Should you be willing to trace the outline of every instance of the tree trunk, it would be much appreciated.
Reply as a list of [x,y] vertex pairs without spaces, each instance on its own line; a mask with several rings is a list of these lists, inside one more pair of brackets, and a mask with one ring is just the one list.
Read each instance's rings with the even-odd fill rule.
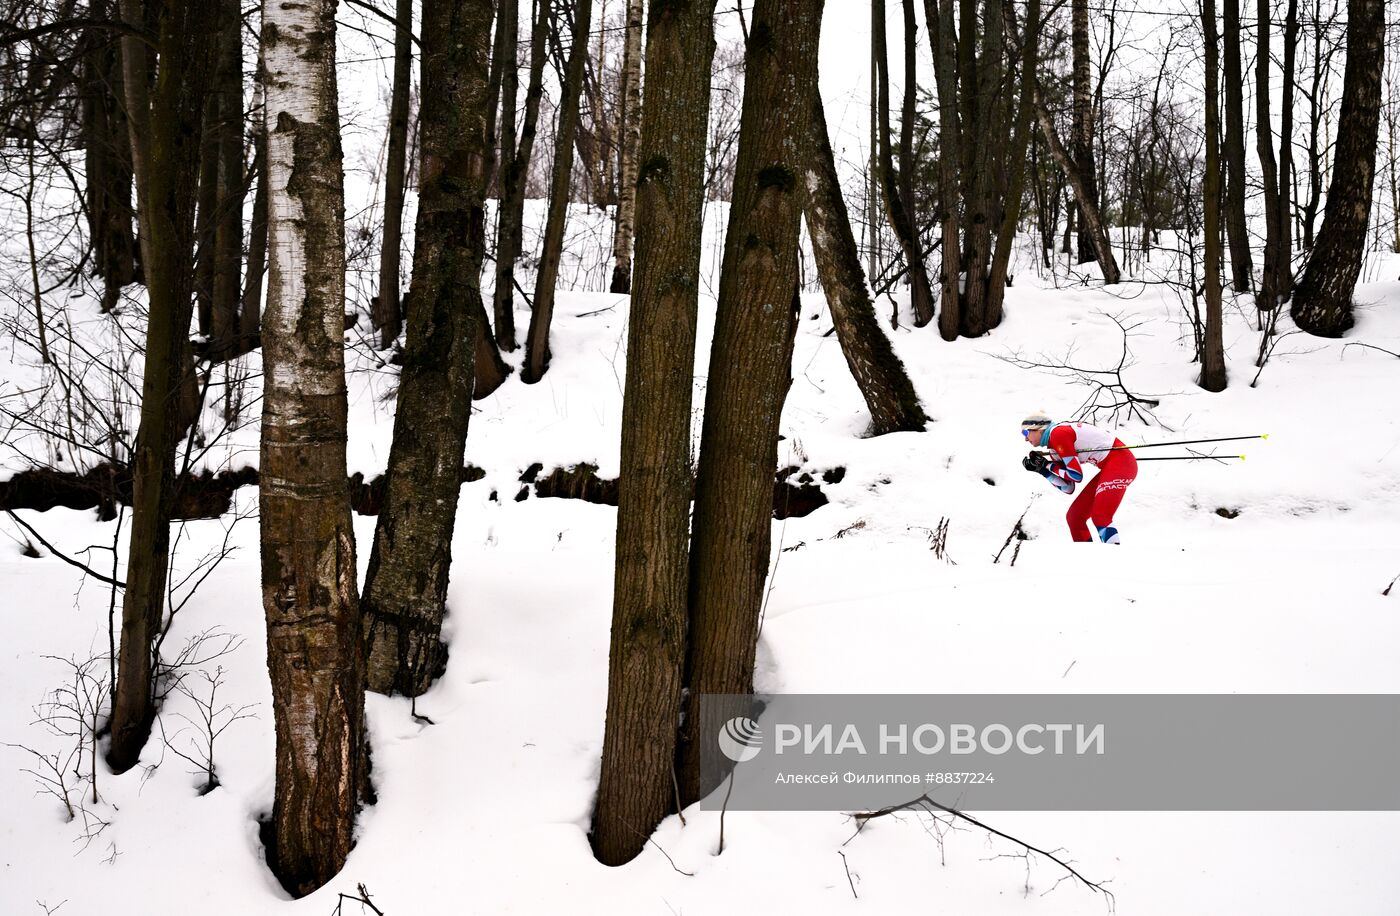
[[[1040,0],[1027,0],[1025,32],[1021,37],[1021,65],[1020,88],[1010,147],[1006,162],[1008,184],[1003,197],[1003,212],[989,273],[987,319],[989,327],[996,327],[1001,322],[1013,243],[1020,218],[1029,138],[1033,130],[1034,113],[1033,109],[1034,85],[1038,64],[1040,33]],[[1007,32],[1014,34],[1015,15],[1013,3],[1006,3],[1003,8],[1008,24]]]
[[400,295],[400,273],[402,238],[402,217],[405,195],[410,85],[412,66],[411,31],[413,0],[397,0],[395,10],[394,63],[387,142],[383,239],[380,254],[378,293],[372,305],[372,325],[379,330],[381,348],[390,348],[402,329],[403,311]]
[[691,491],[690,434],[706,145],[714,39],[714,0],[653,5],[645,50],[649,84],[644,97],[639,158],[636,250],[624,393],[607,710],[601,770],[591,837],[596,857],[606,865],[620,865],[635,857],[674,802],[673,778],[687,629],[688,536]]
[[[1004,40],[1002,9],[1006,0],[987,0],[983,7],[981,53],[966,84],[975,88],[963,98],[963,130],[960,137],[964,146],[965,171],[962,177],[964,212],[962,266],[965,277],[959,334],[969,337],[981,337],[993,327],[988,279],[992,257],[992,227],[999,222],[998,212],[1006,202],[996,192],[1000,153],[1011,140],[999,128],[998,108],[1001,95]],[[970,45],[977,45],[975,26],[971,30],[965,29],[961,38]],[[976,53],[970,46],[965,55],[971,57]]]
[[1051,154],[1057,161],[1072,190],[1081,222],[1088,230],[1107,285],[1116,285],[1120,279],[1119,270],[1096,206],[1090,197],[1084,179],[1064,148],[1056,133],[1052,117],[1046,108],[1037,82],[1034,103],[1042,135]]
[[[250,352],[260,345],[260,330],[263,288],[266,265],[268,237],[267,232],[268,213],[267,140],[266,126],[261,116],[266,93],[259,82],[259,116],[253,127],[253,144],[254,150],[253,171],[256,184],[250,229],[248,258],[239,325],[241,352]],[[260,63],[258,70],[261,75],[262,68]]]
[[[1256,150],[1259,160],[1264,203],[1266,236],[1264,245],[1262,274],[1255,300],[1256,309],[1261,312],[1274,310],[1278,304],[1277,272],[1279,259],[1288,257],[1288,251],[1279,249],[1281,224],[1288,218],[1280,209],[1279,178],[1274,149],[1270,100],[1271,41],[1270,36],[1270,4],[1266,1],[1257,3],[1256,30],[1257,53],[1255,78],[1256,124]],[[1228,5],[1235,6],[1239,0],[1227,0]]]
[[1316,336],[1339,337],[1353,325],[1352,297],[1365,253],[1378,134],[1385,33],[1384,0],[1351,0],[1348,6],[1347,39],[1348,52],[1334,161],[1323,220],[1302,278],[1292,299],[1291,314],[1299,328]]
[[1199,384],[1208,391],[1216,392],[1223,391],[1227,385],[1223,346],[1221,274],[1222,254],[1221,236],[1220,191],[1221,166],[1219,145],[1220,121],[1218,108],[1219,88],[1219,59],[1215,4],[1214,0],[1203,0],[1201,12],[1204,41],[1205,95],[1205,171],[1203,180],[1204,238],[1204,296],[1206,303],[1206,317],[1201,349],[1201,369]]
[[478,315],[467,304],[481,301],[480,275],[484,252],[484,204],[489,153],[485,131],[489,94],[487,63],[492,0],[457,0],[429,4],[424,7],[420,187],[410,312],[388,469],[385,504],[378,518],[363,596],[368,688],[383,693],[422,695],[446,665],[446,649],[441,638],[465,443],[470,415]]
[[819,278],[827,299],[835,330],[848,366],[864,398],[871,415],[870,435],[901,431],[922,431],[928,420],[906,371],[880,326],[869,292],[842,193],[819,94],[815,93],[807,143],[809,159],[803,171],[805,197],[804,208]]
[[[1245,215],[1245,150],[1243,108],[1243,80],[1240,56],[1240,0],[1224,0],[1224,38],[1223,47],[1225,112],[1224,157],[1226,170],[1225,227],[1229,238],[1232,287],[1236,292],[1249,292],[1252,284],[1252,263],[1249,237]],[[1270,1],[1262,0],[1261,5]]]
[[961,320],[961,242],[959,218],[960,197],[959,180],[959,159],[963,147],[958,116],[957,37],[954,30],[953,0],[925,0],[926,24],[930,34],[938,97],[940,133],[939,160],[940,218],[942,234],[941,299],[939,330],[944,341],[953,341],[958,337]]
[[527,334],[526,355],[521,374],[521,380],[529,385],[538,382],[546,371],[550,360],[549,338],[561,254],[570,198],[575,134],[578,128],[580,95],[591,15],[591,0],[576,0],[572,38],[567,71],[561,88],[550,198],[530,324]]
[[769,569],[772,520],[772,480],[776,470],[781,413],[791,380],[791,359],[798,319],[798,232],[803,200],[800,176],[810,161],[808,122],[818,99],[817,64],[822,0],[756,0],[745,65],[746,80],[735,181],[720,282],[714,340],[711,351],[692,529],[690,589],[690,631],[687,662],[689,710],[683,727],[679,776],[682,807],[712,792],[725,774],[702,771],[701,759],[713,736],[700,733],[699,697],[706,694],[751,695],[763,588]]
[[876,102],[879,120],[879,141],[878,177],[887,217],[901,247],[906,265],[906,276],[910,284],[911,304],[915,326],[922,327],[934,318],[933,296],[913,218],[912,200],[906,200],[900,189],[900,180],[895,171],[893,151],[890,141],[888,58],[885,30],[885,0],[872,0],[872,49],[877,69]]
[[[123,773],[137,762],[153,721],[153,646],[164,613],[169,552],[169,523],[174,493],[174,459],[182,427],[181,394],[186,388],[193,286],[194,204],[198,182],[202,116],[214,36],[205,15],[185,4],[169,3],[161,11],[158,45],[161,75],[152,93],[148,88],[145,39],[128,34],[122,38],[123,71],[148,299],[148,324],[140,422],[132,458],[132,521],[108,762],[114,772]],[[122,0],[122,19],[139,29],[144,21],[141,0]]]
[[1298,34],[1297,0],[1288,0],[1285,22],[1283,80],[1283,93],[1281,101],[1281,126],[1279,142],[1279,207],[1280,235],[1276,291],[1279,302],[1291,299],[1293,285],[1292,256],[1293,240],[1291,219],[1293,192],[1293,102],[1296,86],[1295,66]]
[[[94,273],[105,281],[101,310],[106,313],[118,304],[121,287],[136,280],[137,245],[132,226],[132,172],[130,139],[126,113],[119,47],[110,30],[95,26],[84,33],[83,82],[83,139],[85,156],[86,204]],[[89,0],[89,17],[98,23],[113,19],[113,0]]]
[[626,34],[621,75],[621,127],[619,141],[619,196],[613,245],[614,263],[610,292],[627,295],[631,290],[632,241],[635,222],[637,166],[637,150],[640,140],[641,90],[641,54],[643,27],[643,0],[627,0]]
[[243,204],[245,193],[243,130],[244,123],[242,51],[242,20],[240,0],[219,0],[218,15],[219,19],[218,58],[214,99],[219,114],[216,121],[217,169],[217,206],[213,215],[212,278],[212,324],[207,354],[214,360],[228,359],[238,353],[242,255]]
[[270,241],[269,293],[263,326],[264,382],[260,497],[262,582],[276,740],[276,779],[267,861],[285,889],[300,898],[334,878],[353,844],[358,795],[364,773],[363,666],[356,584],[355,546],[346,480],[347,403],[344,370],[344,197],[335,67],[336,0],[310,0],[301,4],[266,4],[261,41],[267,74],[265,111],[269,145]]
[[[494,299],[495,341],[502,350],[511,351],[516,349],[514,310],[515,261],[519,258],[523,242],[523,213],[525,188],[536,131],[540,101],[543,94],[543,73],[547,52],[548,22],[552,14],[552,0],[538,0],[532,29],[530,73],[520,133],[519,147],[502,167],[502,192],[498,221]],[[481,392],[483,380],[480,376],[483,365],[478,361],[477,391]],[[509,98],[513,93],[508,84],[503,92]]]
[[[1078,261],[1084,263],[1096,259],[1099,248],[1094,237],[1094,224],[1099,222],[1099,199],[1094,148],[1094,126],[1089,54],[1089,0],[1072,0],[1072,34],[1071,38],[1073,75],[1072,81],[1073,103],[1073,161],[1083,187],[1082,193],[1076,191],[1076,199],[1081,198],[1078,240]],[[1095,213],[1091,219],[1085,211],[1086,205],[1083,201],[1087,201]]]

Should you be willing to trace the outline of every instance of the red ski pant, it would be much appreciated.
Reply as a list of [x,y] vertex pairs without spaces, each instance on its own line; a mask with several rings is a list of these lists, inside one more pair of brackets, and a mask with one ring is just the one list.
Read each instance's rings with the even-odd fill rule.
[[1097,529],[1110,525],[1123,499],[1126,489],[1137,476],[1137,461],[1130,450],[1112,451],[1101,464],[1099,474],[1091,481],[1085,481],[1078,495],[1073,501],[1066,516],[1073,540],[1077,542],[1089,542],[1093,540],[1086,523],[1091,520]]

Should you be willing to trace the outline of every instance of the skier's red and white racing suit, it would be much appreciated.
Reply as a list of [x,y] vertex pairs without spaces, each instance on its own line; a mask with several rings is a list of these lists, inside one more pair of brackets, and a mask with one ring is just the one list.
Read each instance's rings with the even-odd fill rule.
[[1070,486],[1060,488],[1066,492],[1073,492],[1074,485],[1085,479],[1080,461],[1100,467],[1099,475],[1084,487],[1072,503],[1066,517],[1074,541],[1089,542],[1093,540],[1086,524],[1091,519],[1098,530],[1109,527],[1129,485],[1137,475],[1137,462],[1131,450],[1124,448],[1124,444],[1110,432],[1082,423],[1061,423],[1051,428],[1046,443],[1059,459],[1051,461],[1048,470]]

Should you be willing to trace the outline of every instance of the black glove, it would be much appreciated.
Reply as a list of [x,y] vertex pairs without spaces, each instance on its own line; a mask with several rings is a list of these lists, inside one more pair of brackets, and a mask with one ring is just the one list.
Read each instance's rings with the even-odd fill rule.
[[1031,451],[1023,461],[1023,467],[1029,471],[1043,475],[1047,469],[1048,465],[1046,457],[1043,453],[1036,451]]

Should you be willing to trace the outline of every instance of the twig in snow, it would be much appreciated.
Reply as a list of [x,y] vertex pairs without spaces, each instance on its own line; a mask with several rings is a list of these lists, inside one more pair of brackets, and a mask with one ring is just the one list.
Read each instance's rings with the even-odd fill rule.
[[64,562],[81,570],[86,574],[102,582],[122,588],[126,588],[126,583],[99,573],[88,566],[64,554],[45,539],[32,527],[18,516],[13,510],[5,509],[6,514],[52,554]]
[[853,894],[853,898],[858,899],[858,895],[855,888],[849,867],[849,864],[844,853],[838,850],[838,854],[842,859],[848,881]]
[[1014,566],[1015,560],[1019,553],[1020,542],[1029,539],[1022,526],[1025,518],[1034,502],[1040,494],[1033,495],[1026,508],[1016,522],[1002,546],[994,557],[993,563],[997,565],[1005,549],[1009,546],[1013,539],[1018,539],[1017,547],[1013,554],[1010,565]]
[[1052,852],[1038,847],[989,825],[958,809],[944,805],[924,794],[906,803],[884,807],[873,812],[859,813],[852,815],[862,826],[871,820],[904,811],[939,811],[977,827],[991,834],[1023,847],[1027,854],[1039,854],[1058,865],[1087,888],[1104,895],[1112,912],[1116,897],[1100,882],[1091,881],[1064,859]]

